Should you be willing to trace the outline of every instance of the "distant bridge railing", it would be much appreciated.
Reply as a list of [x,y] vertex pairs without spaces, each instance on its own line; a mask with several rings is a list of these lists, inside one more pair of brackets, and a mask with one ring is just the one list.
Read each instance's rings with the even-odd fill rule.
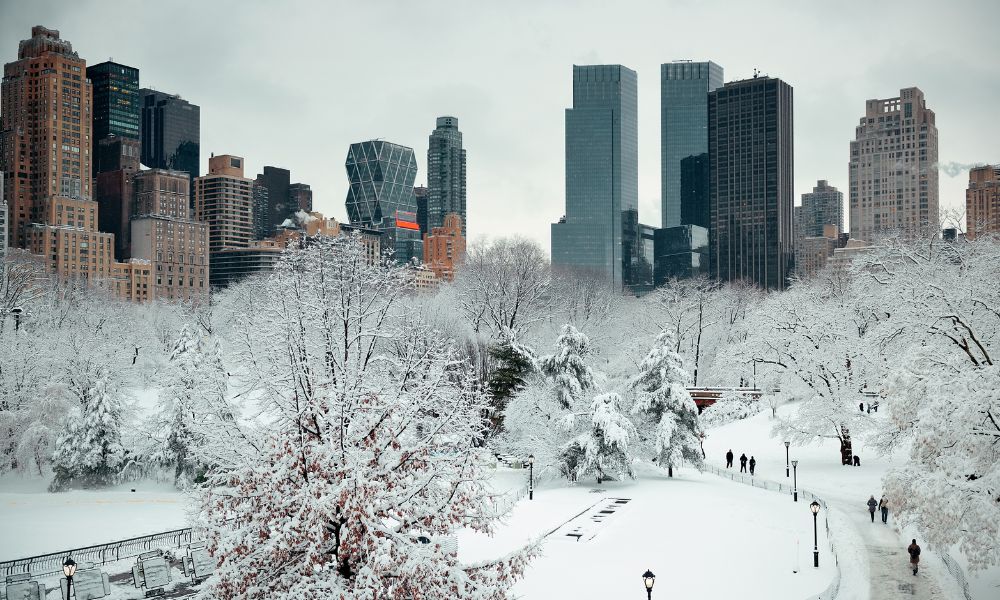
[[190,527],[176,530],[152,534],[108,543],[13,560],[0,562],[0,578],[21,573],[28,573],[37,577],[61,573],[63,561],[70,555],[77,563],[88,562],[102,565],[124,559],[132,558],[150,550],[164,548],[179,548],[187,545],[196,540]]

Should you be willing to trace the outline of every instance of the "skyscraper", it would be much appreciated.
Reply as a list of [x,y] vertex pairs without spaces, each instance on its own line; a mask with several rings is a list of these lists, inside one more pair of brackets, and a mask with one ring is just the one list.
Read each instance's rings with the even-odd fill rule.
[[866,100],[866,113],[856,128],[856,139],[850,143],[850,237],[870,242],[881,233],[898,232],[908,235],[938,235],[939,197],[937,162],[938,158],[938,138],[934,112],[926,108],[923,92],[916,87],[901,89],[899,98]]
[[10,244],[22,248],[28,247],[28,223],[45,223],[50,214],[49,199],[55,196],[89,200],[91,196],[92,87],[86,76],[86,61],[80,58],[68,41],[60,39],[58,31],[35,25],[31,31],[31,39],[20,41],[17,60],[6,64],[0,91],[0,171],[4,172],[9,215]]
[[[139,93],[139,69],[110,61],[89,66],[86,72],[93,85],[93,156],[98,156],[98,144],[110,136],[135,140],[140,140],[140,115],[141,103]],[[94,175],[101,172],[101,161],[94,160]]]
[[253,237],[253,224],[252,220],[253,202],[251,189],[252,181],[244,176],[244,162],[242,157],[227,155],[220,155],[209,158],[209,173],[194,180],[195,200],[195,219],[208,224],[209,234],[208,240],[210,256],[226,248],[246,248]]
[[453,213],[461,216],[462,235],[465,236],[467,212],[466,199],[466,152],[463,148],[463,139],[458,127],[458,119],[451,116],[437,117],[436,128],[429,137],[429,145],[427,159],[429,196],[427,202],[428,230],[444,226],[445,216]]
[[254,184],[254,188],[265,188],[267,192],[267,200],[266,209],[261,216],[266,220],[258,228],[265,233],[263,237],[268,237],[274,234],[275,228],[281,224],[290,213],[294,213],[295,209],[290,206],[289,188],[291,179],[289,170],[272,166],[264,166],[262,174],[258,174]]
[[709,183],[710,165],[708,152],[687,156],[680,161],[680,223],[686,225],[696,225],[703,228],[708,229],[710,225],[710,187]]
[[793,196],[793,148],[792,87],[779,79],[763,76],[730,83],[708,94],[711,223],[710,234],[710,258],[712,273],[716,278],[727,281],[744,280],[768,289],[781,290],[785,288],[794,257]]
[[427,235],[430,231],[428,224],[428,205],[429,191],[427,187],[417,185],[414,189],[414,193],[416,205],[417,222],[422,235]]
[[[707,97],[709,92],[723,86],[723,67],[711,62],[676,61],[661,65],[661,187],[662,227],[671,227],[683,224],[696,224],[707,228],[707,223],[684,220],[684,203],[692,198],[683,191],[683,162],[686,158],[705,154],[708,148],[708,118]],[[700,180],[690,179],[694,172],[688,171],[687,189],[708,189],[707,169]]]
[[423,256],[423,244],[416,218],[416,207],[413,184],[417,173],[417,165],[412,148],[399,145],[382,140],[373,140],[359,143],[351,144],[345,164],[350,183],[346,201],[347,212],[352,225],[378,229],[386,238],[384,246],[393,249],[395,260],[400,263],[407,263],[414,259],[421,260]]
[[801,216],[798,222],[798,236],[803,237],[819,237],[825,235],[825,225],[835,225],[837,235],[844,230],[843,221],[843,194],[835,187],[829,185],[827,180],[819,180],[811,193],[802,194]]
[[448,281],[453,281],[457,270],[464,259],[466,248],[466,241],[461,232],[461,218],[456,212],[445,216],[445,224],[441,227],[436,227],[424,238],[424,252],[423,261],[427,267],[433,271],[437,279]]
[[969,182],[966,194],[967,239],[974,240],[978,235],[987,234],[1000,235],[1000,165],[978,167],[971,169],[969,175]]
[[638,191],[637,80],[635,72],[621,65],[573,66],[573,107],[566,110],[566,214],[551,229],[552,263],[554,267],[588,272],[606,278],[609,284],[619,289],[633,283],[633,271],[639,261]]
[[142,98],[141,121],[141,158],[144,165],[154,168],[183,171],[187,172],[192,180],[200,175],[200,107],[190,103],[178,96],[143,88],[139,93]]
[[313,212],[313,193],[309,184],[299,183],[291,183],[289,186],[289,202],[292,212],[301,211],[308,213]]

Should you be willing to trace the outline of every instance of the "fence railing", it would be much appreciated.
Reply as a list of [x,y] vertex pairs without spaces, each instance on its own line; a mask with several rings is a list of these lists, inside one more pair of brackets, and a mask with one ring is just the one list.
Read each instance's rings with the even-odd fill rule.
[[965,600],[974,600],[964,570],[947,552],[942,549],[938,554],[941,558],[947,569],[952,576],[963,593]]
[[120,560],[134,557],[150,550],[162,548],[179,548],[189,544],[193,541],[193,531],[190,527],[102,544],[73,549],[31,557],[0,562],[0,577],[5,578],[13,574],[28,573],[37,577],[61,573],[63,561],[70,555],[77,563],[86,562],[103,565]]
[[[841,572],[833,533],[830,527],[828,515],[829,511],[826,501],[808,490],[798,488],[798,494],[805,500],[814,500],[820,503],[824,509],[824,523],[831,555],[836,566],[834,577],[829,586],[817,595],[809,597],[809,600],[833,600],[839,591],[841,578]],[[792,493],[796,489],[790,485],[736,473],[707,463],[701,468],[705,471],[726,479],[753,487],[765,489],[782,493]]]

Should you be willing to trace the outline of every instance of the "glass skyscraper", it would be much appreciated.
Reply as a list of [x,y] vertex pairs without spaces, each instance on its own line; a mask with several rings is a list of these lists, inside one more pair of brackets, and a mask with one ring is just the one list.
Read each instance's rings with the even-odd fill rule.
[[199,176],[200,162],[200,107],[190,103],[178,96],[144,88],[139,92],[143,99],[141,114],[141,163],[149,167],[174,170],[187,172],[192,180]]
[[[92,156],[98,155],[98,142],[111,136],[139,140],[140,136],[140,116],[141,102],[139,92],[139,69],[109,61],[88,67],[86,72],[93,85],[93,95]],[[99,171],[99,161],[92,161],[95,174]]]
[[394,249],[396,261],[402,264],[415,259],[420,261],[423,256],[422,238],[416,215],[417,209],[413,185],[418,171],[414,153],[411,148],[380,140],[372,140],[359,143],[351,144],[345,165],[351,185],[345,201],[350,224],[380,230],[385,237],[384,246]]
[[458,119],[451,116],[437,117],[436,128],[430,135],[427,159],[429,195],[427,201],[427,232],[443,226],[447,214],[454,213],[461,216],[462,236],[466,235],[466,152],[463,148],[463,139],[458,127]]
[[554,267],[587,272],[604,277],[617,288],[633,284],[638,277],[640,262],[640,239],[638,217],[637,77],[635,72],[621,65],[575,66],[573,70],[573,107],[566,110],[566,141],[565,158],[566,180],[566,215],[551,227],[552,263]]
[[[700,155],[708,151],[708,92],[723,86],[723,68],[713,62],[682,62],[661,64],[661,203],[662,227],[671,227],[683,224],[696,224],[707,228],[707,223],[685,220],[683,205],[691,197],[682,190],[682,161],[688,157]],[[707,171],[702,182],[689,181],[688,189],[707,188]],[[694,210],[693,214],[702,214],[704,210]]]

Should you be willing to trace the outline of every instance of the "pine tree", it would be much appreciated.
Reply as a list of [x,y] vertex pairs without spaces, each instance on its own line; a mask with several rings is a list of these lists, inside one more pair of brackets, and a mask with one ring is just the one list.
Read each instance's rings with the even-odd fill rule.
[[53,469],[56,477],[49,488],[55,492],[73,484],[89,487],[110,484],[116,481],[125,460],[125,452],[121,442],[121,432],[123,417],[121,398],[115,393],[108,390],[106,377],[101,375],[85,393],[78,415],[72,415],[67,422],[64,434],[58,438],[53,458]]
[[556,342],[556,353],[542,358],[539,362],[540,371],[554,383],[556,391],[556,399],[563,409],[573,410],[577,405],[584,392],[594,386],[594,374],[584,360],[590,349],[589,338],[571,325],[567,324],[562,327],[560,335]]
[[636,433],[635,425],[621,411],[622,397],[616,393],[604,393],[596,396],[591,403],[591,428],[587,435],[581,437],[577,442],[583,449],[583,461],[576,476],[595,474],[600,482],[613,475],[619,479],[635,477],[631,466],[632,459],[629,450],[630,443]]
[[488,387],[492,401],[491,405],[490,426],[494,434],[502,429],[506,407],[511,398],[525,388],[527,378],[536,368],[536,357],[531,349],[518,343],[511,335],[507,335],[503,341],[490,347],[489,354],[496,364],[488,379]]
[[686,390],[690,377],[675,349],[675,338],[670,331],[665,330],[658,335],[653,347],[640,365],[640,372],[631,385],[637,395],[632,413],[640,417],[639,431],[644,440],[651,441],[657,462],[662,466],[666,466],[670,472],[684,460],[700,466],[703,460],[700,442],[702,431],[698,418],[697,407]]

